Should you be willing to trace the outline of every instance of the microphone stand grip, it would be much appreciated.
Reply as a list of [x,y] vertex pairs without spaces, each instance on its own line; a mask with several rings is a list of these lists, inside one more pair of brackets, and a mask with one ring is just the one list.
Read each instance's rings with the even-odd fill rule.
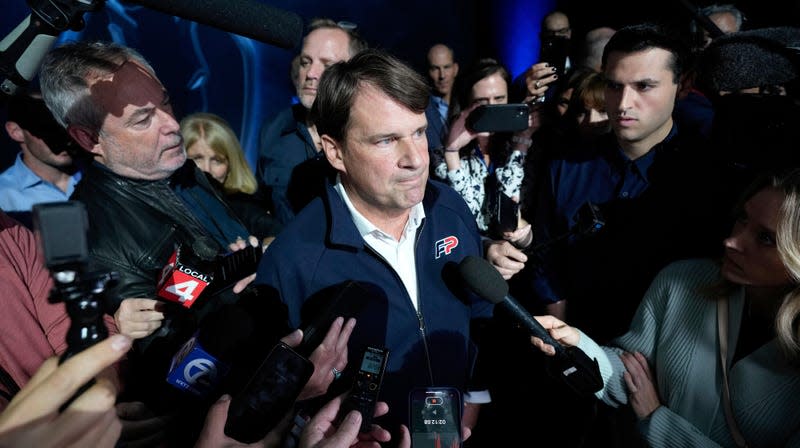
[[27,0],[32,12],[0,42],[0,92],[6,95],[13,95],[22,87],[27,85],[37,73],[42,60],[53,44],[60,33],[68,29],[75,31],[81,30],[85,25],[83,18],[83,13],[100,9],[104,4],[104,0]]

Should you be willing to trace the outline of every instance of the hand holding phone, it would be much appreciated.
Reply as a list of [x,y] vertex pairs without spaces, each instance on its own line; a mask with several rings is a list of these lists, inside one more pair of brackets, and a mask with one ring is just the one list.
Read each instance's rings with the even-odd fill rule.
[[515,103],[511,104],[487,104],[479,106],[472,110],[466,119],[466,127],[473,132],[512,132],[524,130],[528,128],[528,118],[530,111],[529,105],[522,103]]
[[233,397],[228,412],[228,416],[224,431],[226,435],[244,443],[253,443],[263,438],[291,410],[301,391],[313,373],[314,366],[308,359],[300,355],[283,342],[278,342],[274,347],[242,392]]
[[501,237],[503,233],[515,231],[518,227],[519,221],[519,203],[507,195],[502,191],[498,191],[495,198],[490,202],[491,220],[490,225],[492,232]]
[[555,67],[557,75],[564,75],[565,72],[566,60],[568,56],[569,46],[569,39],[562,36],[552,36],[543,39],[541,43],[539,61],[542,62],[547,62],[551,67]]
[[359,432],[364,433],[371,431],[372,419],[386,366],[389,352],[383,348],[368,346],[364,350],[358,372],[355,376],[352,387],[340,409],[338,419],[344,418],[352,409],[360,412],[362,419]]
[[410,416],[412,447],[417,448],[462,448],[461,428],[462,406],[461,394],[458,389],[451,387],[414,388],[410,394]]

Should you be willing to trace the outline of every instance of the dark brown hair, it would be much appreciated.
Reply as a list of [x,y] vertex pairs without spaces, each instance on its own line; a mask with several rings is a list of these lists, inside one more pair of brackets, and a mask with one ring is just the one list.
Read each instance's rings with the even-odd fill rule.
[[388,53],[378,49],[367,49],[359,53],[348,61],[343,61],[330,66],[321,77],[317,95],[310,112],[310,120],[315,124],[320,135],[327,135],[337,141],[343,141],[346,135],[350,119],[350,112],[358,92],[366,85],[374,87],[404,107],[416,113],[424,113],[429,101],[429,89],[423,77],[406,64]]

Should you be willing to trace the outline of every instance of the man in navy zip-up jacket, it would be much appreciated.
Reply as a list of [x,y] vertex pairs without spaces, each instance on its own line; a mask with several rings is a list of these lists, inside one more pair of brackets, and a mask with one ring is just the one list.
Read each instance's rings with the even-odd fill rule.
[[492,305],[465,292],[458,281],[455,267],[466,255],[482,256],[482,246],[476,224],[463,199],[452,189],[438,182],[428,180],[428,155],[425,135],[428,94],[424,80],[410,68],[381,51],[366,50],[347,62],[336,64],[326,70],[312,110],[329,163],[339,172],[335,185],[329,185],[324,195],[308,205],[269,247],[259,267],[256,282],[276,289],[288,307],[291,325],[302,326],[301,309],[308,299],[319,292],[352,279],[379,288],[361,312],[349,344],[349,371],[359,368],[357,360],[365,345],[385,346],[389,351],[389,360],[379,398],[389,404],[389,414],[378,421],[384,428],[396,429],[398,423],[408,424],[408,394],[413,386],[453,386],[464,392],[468,391],[477,352],[469,334],[472,319],[491,317]]

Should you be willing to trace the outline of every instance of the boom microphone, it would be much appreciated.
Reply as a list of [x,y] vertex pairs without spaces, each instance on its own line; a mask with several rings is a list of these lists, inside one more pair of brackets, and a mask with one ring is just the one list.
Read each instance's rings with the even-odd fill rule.
[[268,6],[255,0],[126,0],[126,3],[137,4],[156,11],[179,17],[263,42],[282,48],[291,49],[298,45],[302,37],[303,29],[303,19],[295,13]]
[[508,294],[509,289],[508,285],[497,270],[490,264],[481,258],[473,256],[466,256],[459,265],[459,273],[469,289],[479,296],[493,303],[504,306],[508,312],[523,324],[530,334],[541,339],[555,348],[555,356],[547,359],[553,359],[555,370],[563,381],[580,395],[589,395],[598,391],[604,386],[597,361],[589,358],[583,351],[576,347],[565,347],[552,338],[546,329],[530,315],[530,313]]
[[0,92],[9,95],[13,95],[30,82],[38,71],[41,61],[52,46],[59,34],[67,29],[78,30],[84,28],[83,14],[90,11],[95,11],[101,7],[103,0],[84,0],[80,1],[62,0],[27,0],[32,12],[9,34],[0,41]]

